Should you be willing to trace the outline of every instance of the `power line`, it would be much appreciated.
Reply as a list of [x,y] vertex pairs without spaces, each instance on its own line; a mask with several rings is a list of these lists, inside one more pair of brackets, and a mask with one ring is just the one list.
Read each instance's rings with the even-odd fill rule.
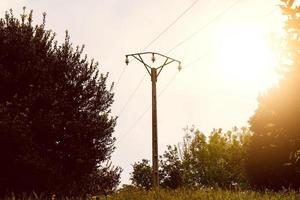
[[[168,82],[165,86],[159,93],[158,97],[160,97],[168,88],[175,79],[178,76],[179,72],[176,72],[173,76]],[[198,62],[204,58],[205,56],[209,54],[210,53],[206,53],[202,55],[197,58],[193,61],[186,65],[182,70],[185,70],[194,64]]]
[[121,140],[124,139],[133,129],[138,123],[145,115],[149,110],[150,110],[151,106],[150,104],[147,108],[135,121],[125,133],[126,134],[123,134],[121,138],[120,137],[119,141],[123,141]]
[[[161,32],[152,40],[150,41],[142,51],[146,50],[149,47],[155,42],[165,33],[181,18],[190,10],[194,7],[199,0],[196,0],[192,2],[189,7],[188,7],[171,23]],[[122,114],[133,97],[139,88],[141,84],[145,78],[146,74],[145,73],[143,77],[131,94],[125,104],[122,108],[119,114],[120,115]],[[126,65],[122,70],[117,80],[116,85],[118,85],[125,72],[127,68]]]
[[168,51],[165,53],[169,53],[176,49],[183,44],[190,40],[201,31],[204,29],[219,18],[225,14],[231,9],[235,6],[240,2],[243,0],[237,0],[235,1],[223,10],[220,13],[210,20],[205,24],[200,27],[194,32],[190,35],[178,43],[174,46]]
[[119,118],[121,115],[124,111],[127,106],[137,91],[141,85],[146,76],[146,74],[144,74],[144,76],[142,78],[139,82],[137,86],[131,94],[124,105],[120,111],[118,115]]
[[[180,46],[184,43],[191,39],[202,30],[215,21],[215,20],[223,15],[232,8],[238,3],[243,0],[238,0],[234,2],[230,6],[226,8],[220,13],[207,23],[202,26],[195,32],[177,44],[172,48],[168,51],[167,50],[166,54],[169,53],[174,50]],[[196,0],[185,10],[167,27],[142,50],[143,51],[149,47],[151,45],[168,30],[185,14],[199,1],[197,0]],[[122,108],[120,113],[122,114],[125,109],[139,88],[142,81],[136,86],[136,87],[133,92],[130,96],[126,102],[124,107]],[[126,67],[122,70],[122,72],[117,82],[118,83],[123,75],[125,71]],[[143,78],[143,80],[144,80],[146,73]]]
[[159,34],[141,51],[144,51],[145,50],[161,37],[164,33],[168,31],[178,20],[182,17],[191,9],[192,9],[199,0],[196,0],[191,3],[193,4],[189,4],[191,5],[183,11],[176,19]]
[[124,67],[123,68],[116,82],[116,85],[118,85],[125,72],[127,67],[126,66]]
[[[165,91],[171,84],[174,81],[178,74],[178,71],[170,80],[166,85],[160,92],[158,96],[161,96]],[[206,54],[201,56],[196,59],[183,68],[184,69],[186,69],[196,63],[208,54],[208,53]],[[270,9],[270,13],[269,11],[268,13],[264,15],[259,17],[259,19],[261,19],[266,18],[274,13],[277,9],[275,8],[271,10]]]
[[[160,92],[158,96],[161,96],[170,85],[175,79],[177,77],[178,73],[177,71],[176,73],[170,80],[166,85]],[[206,57],[204,56],[209,54],[207,53],[197,58],[193,61],[184,67],[183,70],[186,69],[191,66],[195,63],[199,62],[199,60],[203,58],[204,57]],[[268,12],[268,13],[264,15],[259,17],[259,19],[261,19],[266,18],[274,13],[277,9],[278,8],[273,8],[275,9],[270,10],[270,12]]]
[[[133,129],[139,122],[147,113],[150,110],[151,106],[150,104],[146,109],[135,121],[125,133],[126,134],[123,134],[119,140],[120,141],[122,141]],[[160,97],[166,90],[171,84],[174,81],[178,74],[178,71],[177,73],[173,75],[173,76],[163,89],[159,92],[158,97]],[[203,55],[199,57],[187,65],[186,66],[184,69],[186,69],[192,65],[200,61],[200,60],[207,54]]]
[[[196,0],[194,1],[174,20],[161,32],[152,40],[141,50],[144,51],[148,48],[154,43],[165,33],[178,21],[190,10],[194,7],[199,0]],[[126,65],[122,70],[117,80],[116,85],[118,85],[125,72],[127,68]]]
[[[149,110],[150,110],[151,106],[150,104],[145,111],[140,115],[132,125],[121,138],[120,141],[133,130],[133,129],[138,123],[145,115]],[[160,91],[158,97],[160,97],[168,88],[178,75],[180,73],[178,72],[173,75],[173,76],[168,82],[164,88]],[[194,64],[202,60],[208,53],[203,55],[202,55],[184,67],[183,70],[185,70],[190,67]],[[265,18],[273,14],[276,9],[273,9],[265,15],[259,17],[260,19]]]
[[[229,7],[225,8],[222,12],[217,15],[211,20],[207,23],[202,26],[196,31],[183,40],[177,44],[166,53],[169,53],[177,48],[183,44],[191,39],[202,30],[212,23],[217,19],[223,15],[231,9],[241,1],[243,0],[236,0],[238,1],[234,1]],[[144,116],[147,113],[151,106],[149,106],[146,110],[135,122],[122,137],[121,139],[125,137],[136,125]],[[133,93],[130,96],[130,100],[133,97],[139,87],[140,83],[135,89]],[[167,85],[169,86],[174,79],[176,78],[177,74],[175,74],[175,75]],[[166,89],[164,89],[160,92],[159,96],[163,93]],[[124,109],[124,111],[126,107],[129,103],[129,101],[126,102],[128,102]],[[195,5],[193,1],[192,5]],[[149,45],[151,43],[150,41]]]
[[[169,53],[171,52],[180,46],[184,43],[191,39],[196,35],[202,30],[208,26],[208,25],[213,22],[208,22],[202,26],[196,31],[192,34],[177,44],[168,51],[165,53]],[[237,0],[236,2],[232,2],[234,3],[226,9],[224,10],[212,19],[214,21],[219,17],[223,15],[230,9],[242,0]],[[278,8],[275,8],[271,10],[271,11],[264,15],[258,18],[265,18],[273,14]],[[127,67],[124,67],[119,78],[117,82],[118,83],[126,68]],[[154,39],[152,43],[152,40],[147,46],[147,47],[151,45],[151,44],[155,42]],[[194,4],[196,1],[191,4],[191,5],[195,5]],[[167,31],[168,30],[164,31],[163,32],[163,33]],[[145,50],[146,48],[142,49]],[[162,35],[161,33],[160,37]],[[176,21],[178,21],[177,19]]]
[[[165,92],[165,91],[175,79],[177,77],[178,73],[178,71],[170,80],[166,85],[160,92],[158,96],[163,95],[161,94]],[[196,63],[204,57],[206,56],[204,55],[208,55],[208,53],[206,54],[201,56],[197,58],[193,61],[183,68],[183,70],[186,69]],[[264,15],[259,17],[259,19],[261,19],[266,18],[274,13],[277,9],[275,8],[271,10],[271,11]]]

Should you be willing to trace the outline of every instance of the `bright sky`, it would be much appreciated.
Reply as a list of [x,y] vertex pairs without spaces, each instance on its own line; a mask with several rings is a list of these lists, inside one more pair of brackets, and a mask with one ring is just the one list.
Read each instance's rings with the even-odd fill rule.
[[[177,66],[173,65],[168,66],[164,69],[159,77],[157,85],[158,94],[163,90],[158,99],[158,119],[159,153],[163,152],[168,144],[176,144],[181,141],[184,134],[182,129],[188,125],[194,125],[202,131],[207,133],[214,128],[230,129],[234,126],[247,126],[247,121],[256,109],[257,103],[256,99],[259,94],[276,81],[275,71],[276,59],[270,49],[270,43],[267,38],[273,33],[279,33],[283,28],[282,18],[278,8],[279,0],[198,0],[192,8],[187,12],[167,31],[146,50],[162,53],[181,61],[184,69],[177,75]],[[86,44],[85,54],[99,61],[103,73],[110,72],[110,81],[117,81],[125,66],[125,54],[140,52],[158,35],[167,27],[186,9],[196,0],[154,0],[150,1],[142,0],[52,0],[47,1],[25,0],[0,0],[1,16],[6,10],[13,8],[15,15],[20,15],[23,6],[34,10],[34,22],[42,22],[42,12],[47,12],[47,28],[51,29],[58,34],[57,39],[62,42],[66,28],[68,29],[74,45]],[[117,139],[116,145],[117,149],[113,155],[113,164],[121,166],[124,170],[122,177],[122,183],[129,183],[129,173],[132,169],[131,164],[144,158],[151,159],[151,109],[148,109],[151,104],[151,81],[143,66],[137,61],[132,61],[126,68],[120,80],[115,86],[115,102],[112,109],[113,115],[120,115],[114,135]],[[186,41],[175,48],[181,41]]]

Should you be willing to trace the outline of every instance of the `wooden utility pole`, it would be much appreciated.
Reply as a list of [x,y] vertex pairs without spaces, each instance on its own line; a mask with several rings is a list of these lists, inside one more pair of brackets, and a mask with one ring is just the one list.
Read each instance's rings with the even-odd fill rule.
[[[157,116],[157,99],[156,84],[158,76],[163,68],[167,65],[172,63],[175,62],[178,64],[178,69],[181,70],[181,62],[179,61],[158,53],[152,52],[144,52],[142,53],[130,54],[126,55],[126,59],[125,61],[128,66],[129,62],[129,58],[130,56],[136,59],[142,63],[146,69],[151,78],[152,86],[152,179],[154,188],[158,188],[159,186],[158,160],[158,137]],[[160,66],[156,68],[155,67],[151,67],[143,61],[143,56],[144,56],[150,55],[148,54],[152,55],[151,61],[154,63],[156,59],[155,55],[161,57],[165,59],[164,63]]]
[[152,163],[153,169],[152,173],[153,183],[154,187],[159,186],[158,163],[158,140],[157,129],[158,131],[157,124],[157,100],[156,89],[157,75],[157,71],[155,68],[151,68],[151,72],[152,90]]

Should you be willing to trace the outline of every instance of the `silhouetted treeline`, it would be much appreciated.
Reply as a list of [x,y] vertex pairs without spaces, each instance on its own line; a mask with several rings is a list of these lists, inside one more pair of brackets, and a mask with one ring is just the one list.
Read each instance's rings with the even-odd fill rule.
[[249,176],[249,180],[252,186],[258,188],[264,188],[281,189],[282,187],[299,189],[300,185],[300,61],[300,19],[299,15],[300,13],[299,6],[295,5],[294,1],[290,0],[284,0],[281,7],[283,13],[287,18],[285,25],[285,37],[283,41],[283,58],[281,61],[281,72],[283,76],[278,85],[269,90],[266,94],[262,95],[258,98],[259,106],[255,113],[250,119],[251,129],[254,133],[250,141],[248,155],[247,169]]
[[83,49],[79,47],[73,48],[70,42],[70,38],[67,33],[64,43],[60,45],[54,40],[54,34],[50,31],[45,29],[45,14],[43,19],[43,23],[36,26],[32,24],[32,12],[26,13],[25,8],[20,20],[13,15],[12,11],[6,13],[4,18],[0,18],[0,162],[0,196],[12,192],[16,194],[36,192],[37,193],[73,196],[84,195],[90,193],[98,193],[112,191],[119,182],[120,168],[109,165],[105,165],[114,149],[114,139],[112,135],[117,120],[110,115],[110,108],[113,102],[113,94],[111,88],[107,88],[107,76],[100,73],[97,62],[88,62],[86,57],[81,56]]

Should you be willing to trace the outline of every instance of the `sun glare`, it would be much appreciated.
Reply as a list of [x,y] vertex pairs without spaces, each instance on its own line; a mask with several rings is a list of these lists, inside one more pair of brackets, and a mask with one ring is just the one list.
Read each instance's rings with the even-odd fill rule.
[[263,91],[269,87],[277,81],[276,68],[278,64],[277,60],[268,42],[266,35],[262,32],[257,30],[246,30],[233,32],[225,37],[222,43],[220,50],[220,63],[219,67],[221,67],[223,75],[229,78],[234,81],[238,84],[242,82],[247,84],[251,84],[251,87],[255,87],[258,91]]

